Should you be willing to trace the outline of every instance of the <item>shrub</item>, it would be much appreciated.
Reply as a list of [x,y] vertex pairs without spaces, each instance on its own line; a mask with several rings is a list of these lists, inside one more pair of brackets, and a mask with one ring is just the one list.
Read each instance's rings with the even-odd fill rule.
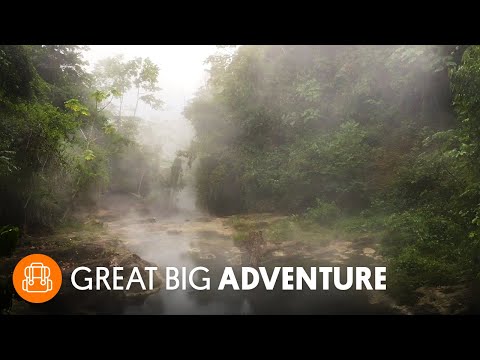
[[340,210],[334,202],[325,202],[319,199],[317,199],[315,206],[307,209],[305,216],[307,220],[321,224],[330,224],[339,218],[341,214]]

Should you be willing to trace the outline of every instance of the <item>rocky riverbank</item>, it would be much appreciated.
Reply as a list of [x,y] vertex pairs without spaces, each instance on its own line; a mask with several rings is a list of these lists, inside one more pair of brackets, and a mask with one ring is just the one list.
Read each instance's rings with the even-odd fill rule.
[[[54,234],[47,234],[40,236],[25,236],[21,239],[18,247],[12,256],[1,261],[0,266],[0,275],[7,288],[3,292],[3,303],[8,304],[8,296],[12,295],[9,291],[8,286],[9,278],[19,260],[29,254],[40,253],[50,256],[57,262],[62,270],[63,278],[62,288],[55,298],[44,304],[30,304],[14,296],[10,308],[3,311],[12,314],[50,313],[69,314],[111,314],[122,313],[124,307],[130,304],[142,302],[151,294],[158,291],[163,285],[163,279],[159,271],[154,274],[154,289],[150,291],[144,291],[133,285],[129,291],[111,291],[105,290],[93,291],[79,291],[74,289],[70,281],[71,272],[77,267],[84,266],[91,268],[99,266],[110,268],[119,266],[124,268],[124,288],[131,272],[134,267],[141,269],[147,266],[158,266],[144,260],[137,255],[128,250],[124,243],[106,229],[100,221],[87,222],[63,227],[56,230]],[[144,278],[148,275],[141,273]]]

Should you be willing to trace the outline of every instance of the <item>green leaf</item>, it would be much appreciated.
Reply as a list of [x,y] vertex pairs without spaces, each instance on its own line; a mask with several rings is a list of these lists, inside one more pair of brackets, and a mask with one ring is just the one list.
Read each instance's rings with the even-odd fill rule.
[[95,90],[91,95],[92,99],[93,97],[97,103],[99,103],[107,99],[110,95],[110,93],[103,91],[99,90]]
[[84,155],[84,159],[87,161],[91,161],[95,159],[95,155],[91,149],[87,149],[86,151],[85,149]]
[[107,134],[113,134],[116,130],[113,124],[108,124],[104,126],[103,129],[106,135]]
[[110,93],[115,97],[119,97],[123,94],[117,89],[113,88],[114,89],[111,89]]
[[70,99],[64,103],[66,108],[70,110],[76,114],[76,115],[80,115],[89,116],[90,114],[87,107],[81,103],[78,99]]

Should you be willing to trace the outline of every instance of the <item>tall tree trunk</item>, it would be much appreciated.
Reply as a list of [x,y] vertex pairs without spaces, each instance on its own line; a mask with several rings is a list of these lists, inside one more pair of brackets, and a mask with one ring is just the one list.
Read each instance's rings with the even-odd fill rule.
[[140,180],[137,191],[137,194],[140,195],[141,188],[143,181],[146,170],[147,169],[145,169],[142,174]]
[[119,113],[118,125],[122,124],[121,123],[122,112],[123,100],[123,95],[124,97],[123,92],[120,98],[120,102]]
[[137,87],[137,94],[136,103],[133,116],[135,117],[136,115],[137,110],[139,102],[140,88],[141,87]]

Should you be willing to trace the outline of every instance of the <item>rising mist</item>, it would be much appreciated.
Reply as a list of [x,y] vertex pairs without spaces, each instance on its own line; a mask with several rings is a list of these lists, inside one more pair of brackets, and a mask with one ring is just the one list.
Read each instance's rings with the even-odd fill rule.
[[[66,274],[77,263],[153,263],[162,268],[208,266],[217,281],[225,266],[319,266],[388,266],[388,283],[386,293],[288,294],[257,289],[249,293],[194,293],[184,289],[167,294],[158,291],[145,297],[134,294],[135,301],[88,298],[95,310],[107,313],[191,314],[286,313],[478,313],[480,260],[480,214],[478,105],[480,49],[473,45],[337,45],[137,46],[12,45],[0,47],[0,158],[2,255],[11,259],[3,264],[6,279],[16,259],[30,249],[41,249],[61,259]],[[52,312],[88,310],[66,301]],[[7,291],[6,308],[12,308],[12,293]]]

